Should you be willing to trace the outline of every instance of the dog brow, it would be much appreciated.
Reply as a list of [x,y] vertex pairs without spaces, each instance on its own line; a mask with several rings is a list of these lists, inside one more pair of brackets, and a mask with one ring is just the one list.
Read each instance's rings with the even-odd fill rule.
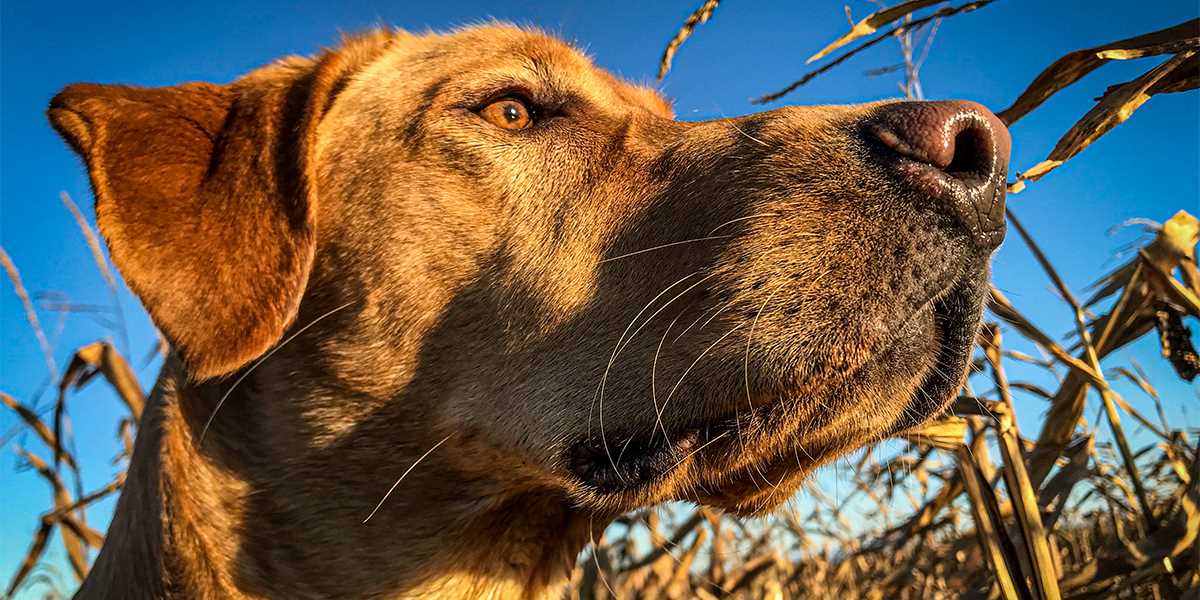
[[449,78],[440,78],[421,91],[419,95],[419,103],[413,114],[413,118],[405,128],[402,134],[402,138],[407,145],[414,146],[420,144],[424,137],[426,115],[428,114],[434,102],[441,91],[449,82]]

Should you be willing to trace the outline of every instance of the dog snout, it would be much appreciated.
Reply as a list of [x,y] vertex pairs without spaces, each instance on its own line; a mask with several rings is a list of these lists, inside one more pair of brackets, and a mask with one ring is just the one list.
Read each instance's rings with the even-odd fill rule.
[[884,146],[885,161],[895,163],[901,181],[927,197],[936,209],[949,215],[960,225],[980,250],[993,251],[1003,239],[1005,227],[1004,202],[1011,138],[1003,122],[990,111],[977,103],[964,101],[940,101],[936,102],[900,102],[882,107],[867,127],[867,135]]

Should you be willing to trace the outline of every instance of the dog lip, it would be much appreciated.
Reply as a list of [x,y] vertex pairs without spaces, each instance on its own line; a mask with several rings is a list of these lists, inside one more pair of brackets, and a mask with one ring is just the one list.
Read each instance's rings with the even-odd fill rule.
[[577,442],[567,451],[567,467],[576,478],[597,493],[608,494],[633,491],[647,486],[659,480],[684,462],[687,456],[699,445],[700,427],[689,427],[681,430],[668,437],[656,428],[647,433],[625,437],[621,436],[608,436],[607,440],[590,438]]
[[967,370],[979,320],[977,304],[970,299],[975,293],[975,288],[968,280],[955,283],[943,296],[930,301],[928,308],[932,313],[933,326],[939,338],[938,348],[931,367],[921,384],[914,390],[908,410],[904,411],[904,417],[892,426],[891,434],[916,426],[941,413],[961,384]]

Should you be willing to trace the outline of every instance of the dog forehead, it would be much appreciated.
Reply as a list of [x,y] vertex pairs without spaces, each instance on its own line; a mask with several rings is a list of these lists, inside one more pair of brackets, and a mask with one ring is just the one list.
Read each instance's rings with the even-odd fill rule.
[[404,68],[393,70],[388,77],[401,78],[431,74],[439,79],[456,76],[469,77],[473,71],[509,70],[516,74],[535,79],[555,89],[584,93],[602,101],[632,104],[663,118],[674,118],[671,103],[652,88],[630,83],[595,65],[585,52],[564,40],[534,28],[526,28],[504,23],[468,26],[448,33],[415,34],[397,31],[392,46],[393,60],[403,64]]

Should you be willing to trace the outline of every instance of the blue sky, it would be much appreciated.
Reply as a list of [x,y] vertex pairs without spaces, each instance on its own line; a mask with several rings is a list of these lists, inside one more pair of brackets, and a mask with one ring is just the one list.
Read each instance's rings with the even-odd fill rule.
[[[191,80],[224,82],[282,55],[312,53],[344,33],[382,24],[415,30],[442,29],[491,17],[536,25],[578,43],[602,66],[634,81],[651,82],[664,44],[700,0],[649,2],[367,2],[278,2],[263,0],[250,3],[76,2],[2,2],[0,8],[0,239],[32,293],[58,292],[77,304],[113,304],[79,231],[57,195],[68,192],[91,218],[91,196],[82,166],[48,126],[42,113],[50,97],[63,86],[78,81],[165,85]],[[1200,93],[1154,97],[1129,121],[1063,167],[1009,201],[1076,292],[1117,264],[1113,252],[1138,236],[1134,228],[1108,236],[1109,227],[1135,217],[1163,221],[1181,208],[1200,213]],[[928,98],[970,98],[997,110],[1006,107],[1041,69],[1066,52],[1172,25],[1198,15],[1195,0],[1157,0],[1134,5],[1116,0],[998,0],[994,5],[943,23],[921,77]],[[777,89],[806,72],[804,59],[848,28],[841,2],[729,2],[683,47],[663,87],[683,119],[713,118],[754,111],[748,99]],[[1013,169],[1025,169],[1042,160],[1069,126],[1109,84],[1129,80],[1158,62],[1153,59],[1107,65],[1015,125]],[[37,474],[18,471],[13,446],[32,437],[5,438],[0,457],[0,583],[11,575],[50,496]],[[48,402],[46,366],[7,279],[0,286],[0,389],[22,400]],[[1069,330],[1070,314],[1014,233],[995,258],[995,280],[1013,302],[1053,335]],[[885,42],[783,99],[792,104],[852,103],[897,96],[897,73],[868,78],[863,71],[899,62],[895,44]],[[71,398],[76,444],[89,457],[82,465],[89,488],[111,478],[117,403],[97,385]],[[1137,359],[1165,395],[1168,416],[1195,427],[1197,388],[1177,381],[1149,338],[1112,358],[1109,367]],[[76,347],[112,334],[90,314],[61,316],[45,309],[38,314],[54,343],[54,355],[61,370]],[[155,336],[136,300],[123,290],[119,299],[129,325],[129,350],[148,389],[157,365],[142,365]],[[1035,435],[1044,405],[1034,398],[1017,399],[1025,434]],[[1137,408],[1153,415],[1153,407],[1133,387],[1118,387]],[[848,0],[856,19],[873,10],[868,1]],[[11,429],[17,419],[0,413],[0,436]]]

